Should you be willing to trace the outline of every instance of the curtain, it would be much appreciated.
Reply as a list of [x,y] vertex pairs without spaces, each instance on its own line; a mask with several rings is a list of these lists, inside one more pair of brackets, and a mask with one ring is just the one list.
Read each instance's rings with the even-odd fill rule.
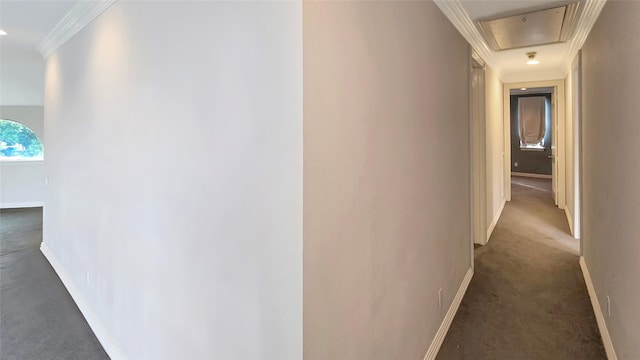
[[519,117],[519,121],[521,146],[541,145],[545,135],[546,129],[545,123],[546,115],[545,102],[546,100],[544,96],[538,96],[534,97],[522,97],[518,98]]

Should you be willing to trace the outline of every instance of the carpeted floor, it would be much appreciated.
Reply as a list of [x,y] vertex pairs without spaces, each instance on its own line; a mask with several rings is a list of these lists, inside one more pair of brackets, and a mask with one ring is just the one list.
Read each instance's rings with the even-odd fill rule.
[[475,249],[475,274],[437,357],[438,360],[461,359],[578,359],[585,360],[606,358],[596,321],[579,265],[579,242],[570,237],[565,213],[554,206],[550,188],[550,180],[514,178],[512,182],[512,201],[507,204],[488,244]]
[[109,359],[67,291],[39,249],[42,239],[42,208],[0,210],[0,360],[28,360],[49,359],[80,360]]

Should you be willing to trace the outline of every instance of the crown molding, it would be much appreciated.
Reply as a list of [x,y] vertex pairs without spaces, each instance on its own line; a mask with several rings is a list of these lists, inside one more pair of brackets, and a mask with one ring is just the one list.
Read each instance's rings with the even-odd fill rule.
[[459,0],[434,0],[435,3],[450,21],[491,69],[502,79],[504,70],[502,65],[487,44]]
[[578,22],[575,35],[571,41],[570,48],[564,60],[564,73],[565,77],[569,73],[572,64],[579,50],[581,49],[604,6],[607,0],[586,0],[585,3],[583,12]]
[[84,0],[77,2],[45,38],[38,44],[36,48],[42,55],[46,59],[76,34],[115,2],[117,0],[111,0],[89,1]]
[[[521,79],[521,74],[507,74],[506,70],[484,39],[463,6],[460,0],[433,0],[449,20],[470,44],[473,48],[486,63],[498,76],[505,83]],[[537,79],[546,79],[550,77],[559,78],[564,78],[569,72],[573,61],[578,52],[582,47],[591,29],[595,23],[607,0],[584,0],[584,7],[576,25],[575,34],[570,40],[570,46],[568,51],[559,70],[542,72],[533,76]]]

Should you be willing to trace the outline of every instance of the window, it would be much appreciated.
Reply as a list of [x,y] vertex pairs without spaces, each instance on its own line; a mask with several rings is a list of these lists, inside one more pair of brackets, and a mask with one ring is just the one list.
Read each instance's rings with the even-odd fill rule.
[[42,143],[32,130],[21,124],[10,120],[0,119],[0,161],[16,161],[43,160],[44,156],[44,148]]
[[547,125],[546,127],[548,113],[546,97],[542,96],[535,96],[533,97],[522,97],[518,98],[518,116],[520,143],[520,149],[545,150],[544,140],[546,133]]

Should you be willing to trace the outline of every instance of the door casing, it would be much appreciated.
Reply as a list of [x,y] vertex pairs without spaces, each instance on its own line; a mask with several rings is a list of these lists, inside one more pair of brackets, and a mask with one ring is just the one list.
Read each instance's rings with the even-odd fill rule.
[[554,186],[554,196],[556,204],[560,209],[564,209],[566,204],[565,201],[565,143],[564,139],[565,133],[565,87],[564,80],[552,80],[546,81],[508,83],[504,84],[504,147],[505,160],[504,165],[504,193],[507,201],[511,201],[511,125],[510,102],[510,89],[545,87],[554,87],[554,92],[552,98],[553,106],[552,121],[553,125],[552,146],[552,152],[555,148],[554,154],[552,175]]

